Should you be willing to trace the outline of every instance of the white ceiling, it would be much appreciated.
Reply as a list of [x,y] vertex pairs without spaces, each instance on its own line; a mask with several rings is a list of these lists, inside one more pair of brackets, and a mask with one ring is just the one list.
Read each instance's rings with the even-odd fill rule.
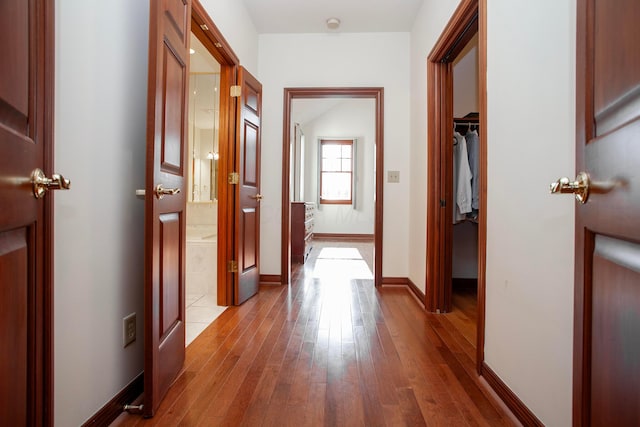
[[[411,31],[415,17],[424,0],[243,0],[259,33],[327,33],[380,32],[406,32]],[[296,99],[292,111],[292,122],[307,123],[347,100],[338,99]],[[219,65],[192,34],[192,47],[197,52],[191,56],[191,73],[219,73]],[[195,109],[195,117],[198,127],[209,128],[213,127],[211,112],[215,107],[201,104],[205,101],[199,100]],[[338,18],[341,22],[340,28],[333,30],[327,29],[326,20],[333,17]]]
[[192,32],[191,35],[191,48],[194,52],[190,57],[190,61],[189,65],[190,69],[190,73],[219,73],[221,68],[219,63],[215,59],[208,51],[207,49]]
[[[243,0],[259,33],[312,33],[335,32],[407,32],[411,30],[416,15],[424,0]],[[328,30],[326,24],[326,20],[332,17],[340,18],[341,24],[337,30]]]

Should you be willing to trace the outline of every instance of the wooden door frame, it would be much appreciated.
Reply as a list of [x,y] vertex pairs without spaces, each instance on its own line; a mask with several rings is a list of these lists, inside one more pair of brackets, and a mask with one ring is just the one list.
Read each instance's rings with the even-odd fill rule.
[[[42,389],[35,388],[41,399],[34,410],[41,415],[44,425],[53,425],[54,421],[54,286],[54,192],[49,192],[48,196],[43,199],[44,206],[43,235],[44,240],[43,257],[42,313],[36,313],[36,325],[42,335],[43,352],[42,369]],[[45,173],[49,176],[54,172],[54,145],[55,69],[55,9],[54,2],[43,2],[43,7],[36,12],[42,14],[38,31],[42,32],[44,50],[37,60],[42,62],[39,75],[44,84],[43,107],[38,106],[38,111],[44,111],[42,118],[45,131],[43,136],[44,150],[43,164]]]
[[384,88],[378,87],[368,87],[358,88],[348,87],[344,88],[328,87],[310,87],[306,88],[284,88],[284,95],[282,166],[282,208],[281,243],[281,273],[280,282],[288,285],[291,275],[291,248],[290,239],[291,235],[290,206],[290,155],[291,133],[291,116],[292,100],[297,99],[312,99],[345,98],[358,99],[369,98],[375,100],[375,131],[376,155],[374,241],[374,284],[379,287],[382,283],[382,254],[383,208],[384,124]]
[[[43,419],[45,425],[53,425],[54,383],[54,370],[53,359],[54,337],[53,333],[54,327],[53,305],[54,293],[54,227],[54,203],[55,196],[50,192],[49,196],[44,198],[44,248],[43,319],[44,365],[43,369],[44,385],[42,392],[43,398]],[[54,138],[53,134],[55,111],[55,9],[54,2],[44,2],[43,12],[44,52],[42,56],[44,71],[44,120],[45,132],[43,136],[44,144],[44,162],[45,172],[54,173]]]
[[[575,211],[575,234],[574,299],[573,356],[573,391],[572,422],[573,426],[590,425],[591,415],[591,339],[592,309],[591,305],[592,295],[591,286],[585,287],[585,283],[591,283],[591,271],[586,270],[585,254],[593,254],[595,243],[593,233],[585,233],[586,228],[583,217]],[[594,137],[596,131],[593,119],[596,115],[594,109],[594,86],[595,60],[593,51],[595,44],[595,20],[594,1],[577,1],[576,13],[576,174],[585,164],[585,144]]]
[[234,285],[233,273],[226,268],[228,261],[234,258],[235,241],[237,237],[234,231],[235,217],[235,191],[228,183],[227,178],[229,173],[235,171],[235,142],[236,98],[230,96],[231,87],[236,84],[237,72],[240,61],[201,3],[197,0],[192,0],[192,22],[191,31],[203,44],[221,66],[220,90],[219,135],[219,150],[220,160],[217,179],[218,191],[218,207],[217,234],[218,238],[217,261],[217,304],[225,306],[233,305]]
[[452,197],[453,83],[453,61],[477,31],[479,38],[479,73],[478,78],[479,100],[479,137],[480,141],[479,160],[480,177],[479,184],[478,251],[478,294],[476,360],[477,371],[481,375],[484,358],[484,345],[486,270],[487,150],[486,66],[487,62],[486,0],[462,0],[428,56],[427,77],[428,154],[426,276],[425,309],[432,312],[448,312],[451,308],[451,296],[453,213],[453,206],[448,202]]

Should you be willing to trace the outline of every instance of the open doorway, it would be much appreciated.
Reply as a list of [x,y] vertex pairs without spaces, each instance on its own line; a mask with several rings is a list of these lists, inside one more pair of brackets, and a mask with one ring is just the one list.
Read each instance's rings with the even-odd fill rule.
[[[304,264],[314,249],[323,249],[314,258],[321,257],[316,264],[320,268],[329,255],[346,261],[345,254],[357,255],[357,259],[373,261],[374,247],[375,201],[375,103],[373,99],[330,98],[326,99],[293,99],[291,117],[293,122],[290,166],[291,198],[291,261],[293,265]],[[369,273],[367,278],[373,280],[373,262],[368,267]]]
[[185,292],[186,318],[185,345],[189,345],[208,325],[224,311],[225,307],[218,304],[217,268],[218,250],[217,228],[218,212],[218,183],[220,152],[220,90],[221,66],[198,38],[192,32],[189,65],[188,138],[188,171],[187,186],[188,190],[186,216],[187,220],[186,233],[186,269]]
[[[427,267],[425,306],[428,311],[450,314],[455,307],[460,317],[447,315],[460,324],[459,332],[475,346],[477,371],[481,374],[484,357],[484,335],[486,227],[486,33],[485,0],[463,0],[454,13],[428,58],[428,152]],[[473,195],[469,181],[468,206],[461,210],[458,204],[458,182],[453,183],[460,180],[473,179],[476,191],[475,204],[472,203]],[[466,137],[473,140],[476,159],[469,160]],[[466,175],[460,173],[461,165],[467,168]],[[464,68],[472,70],[464,78]],[[454,276],[457,291],[454,296]],[[471,88],[465,88],[465,83],[471,84]],[[476,168],[472,177],[471,167]]]
[[[376,286],[382,283],[382,188],[383,150],[383,88],[289,88],[285,89],[283,155],[282,242],[281,283],[290,283],[293,249],[295,261],[302,262],[309,256],[313,246],[307,243],[312,234],[315,241],[373,241],[372,253],[372,277]],[[369,119],[363,120],[364,128],[349,127],[344,117],[363,113]],[[323,183],[340,182],[345,191],[334,193],[321,190]]]
[[453,212],[451,242],[451,308],[448,315],[451,321],[470,345],[476,347],[477,327],[478,238],[479,192],[479,145],[484,142],[479,139],[478,67],[478,34],[476,33],[452,62],[453,68],[453,102],[454,126],[452,179],[453,185],[450,201]]

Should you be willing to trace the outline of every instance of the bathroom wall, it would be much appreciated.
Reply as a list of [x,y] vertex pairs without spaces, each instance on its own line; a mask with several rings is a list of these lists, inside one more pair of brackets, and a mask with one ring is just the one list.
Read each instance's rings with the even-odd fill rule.
[[209,225],[213,226],[217,225],[217,220],[218,214],[217,210],[218,206],[217,202],[203,203],[189,202],[187,205],[187,213],[188,225]]

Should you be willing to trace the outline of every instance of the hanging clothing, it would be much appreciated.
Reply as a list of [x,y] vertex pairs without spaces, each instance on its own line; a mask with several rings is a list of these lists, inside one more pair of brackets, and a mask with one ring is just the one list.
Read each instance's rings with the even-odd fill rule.
[[459,222],[465,219],[467,213],[472,212],[472,200],[471,183],[472,175],[469,165],[466,138],[457,132],[453,132],[455,141],[453,149],[453,193],[455,202],[453,212],[453,220],[454,224]]
[[479,209],[479,137],[477,131],[474,130],[466,133],[465,138],[467,143],[468,161],[472,177],[471,182],[471,191],[472,195],[471,200],[471,208],[476,211]]

